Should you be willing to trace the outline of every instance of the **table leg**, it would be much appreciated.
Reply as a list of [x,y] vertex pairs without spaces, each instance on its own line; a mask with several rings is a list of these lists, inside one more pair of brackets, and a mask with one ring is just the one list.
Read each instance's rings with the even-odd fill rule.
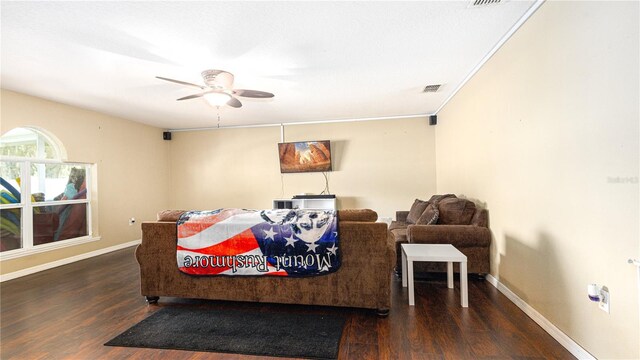
[[404,251],[404,248],[401,247],[401,251],[402,275],[402,285],[403,287],[407,287],[407,260],[406,255]]
[[407,269],[408,285],[409,306],[413,306],[415,305],[414,294],[414,281],[413,266],[413,262],[414,261],[411,260],[407,261]]
[[464,261],[460,263],[460,269],[461,287],[460,285],[461,291],[461,303],[462,307],[468,307],[468,300],[467,267],[467,263],[468,262]]
[[448,288],[454,288],[453,277],[453,263],[451,262],[447,262],[447,280]]

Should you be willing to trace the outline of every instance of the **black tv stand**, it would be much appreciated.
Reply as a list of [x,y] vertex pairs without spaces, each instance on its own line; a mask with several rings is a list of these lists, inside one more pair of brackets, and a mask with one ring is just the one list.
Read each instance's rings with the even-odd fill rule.
[[328,199],[335,198],[337,197],[333,194],[322,194],[318,195],[295,195],[294,194],[293,199]]

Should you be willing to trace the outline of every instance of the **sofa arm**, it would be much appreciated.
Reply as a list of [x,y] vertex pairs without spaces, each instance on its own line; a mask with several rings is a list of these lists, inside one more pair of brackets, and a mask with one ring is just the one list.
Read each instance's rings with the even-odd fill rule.
[[407,239],[409,243],[446,244],[451,244],[457,247],[488,247],[491,242],[491,234],[489,229],[484,227],[465,225],[409,225],[407,229]]
[[344,210],[338,210],[338,221],[350,221],[371,222],[377,222],[378,216],[376,212],[370,209],[346,209]]
[[407,216],[408,218],[409,211],[396,211],[396,221],[401,222],[406,222]]

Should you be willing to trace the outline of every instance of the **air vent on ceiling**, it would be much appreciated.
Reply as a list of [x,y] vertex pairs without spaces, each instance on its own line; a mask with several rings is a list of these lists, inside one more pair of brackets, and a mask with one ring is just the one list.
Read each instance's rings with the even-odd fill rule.
[[423,90],[424,93],[433,92],[437,92],[441,85],[442,84],[438,84],[434,85],[427,85]]
[[482,6],[486,5],[497,4],[502,2],[502,0],[471,0],[471,6]]

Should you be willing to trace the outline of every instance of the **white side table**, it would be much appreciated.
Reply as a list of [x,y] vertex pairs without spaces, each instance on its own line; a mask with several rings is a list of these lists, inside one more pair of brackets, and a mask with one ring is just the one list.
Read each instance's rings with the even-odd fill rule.
[[409,297],[409,306],[415,306],[414,291],[414,284],[413,261],[447,262],[447,278],[448,288],[453,288],[453,262],[460,262],[460,281],[461,303],[461,307],[468,307],[467,263],[467,257],[451,244],[401,244],[402,252],[402,287],[408,287]]

